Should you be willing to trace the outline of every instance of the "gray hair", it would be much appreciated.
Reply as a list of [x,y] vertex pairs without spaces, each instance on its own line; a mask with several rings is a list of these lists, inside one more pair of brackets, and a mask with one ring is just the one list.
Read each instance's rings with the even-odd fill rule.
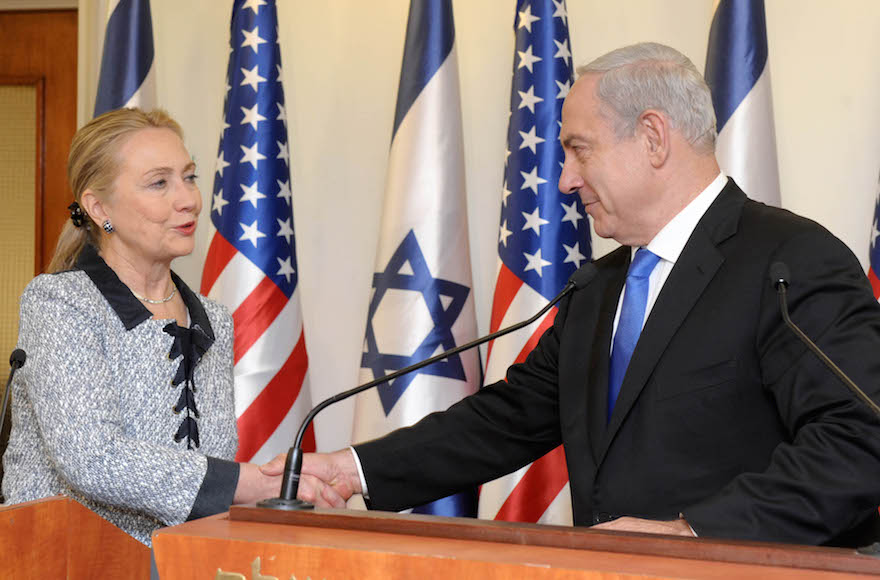
[[617,137],[624,138],[634,136],[638,117],[647,109],[663,110],[672,124],[696,149],[709,153],[714,152],[716,133],[716,120],[710,91],[704,79],[689,58],[673,48],[655,43],[640,43],[612,51],[577,69],[578,75],[602,74],[597,86],[597,95],[604,108],[609,108],[615,113],[612,119]]

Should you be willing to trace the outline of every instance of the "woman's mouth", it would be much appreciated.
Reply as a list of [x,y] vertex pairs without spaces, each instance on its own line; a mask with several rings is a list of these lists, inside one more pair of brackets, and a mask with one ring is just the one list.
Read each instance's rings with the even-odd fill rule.
[[196,221],[190,221],[174,228],[177,231],[183,235],[187,236],[191,235],[195,232],[196,226]]

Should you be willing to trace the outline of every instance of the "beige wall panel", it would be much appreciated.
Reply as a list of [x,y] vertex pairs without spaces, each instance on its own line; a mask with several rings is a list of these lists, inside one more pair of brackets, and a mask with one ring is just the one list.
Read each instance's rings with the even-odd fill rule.
[[[24,85],[1,85],[0,90],[0,185],[0,353],[9,353],[14,347],[17,339],[18,325],[18,299],[23,289],[33,276],[34,270],[35,194],[35,169],[37,96],[35,87]],[[0,360],[0,377],[4,386],[8,373],[8,364]]]

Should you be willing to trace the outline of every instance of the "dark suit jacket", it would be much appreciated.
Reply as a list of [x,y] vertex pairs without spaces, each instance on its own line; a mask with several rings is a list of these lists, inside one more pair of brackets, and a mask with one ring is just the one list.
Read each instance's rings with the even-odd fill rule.
[[844,244],[814,222],[749,200],[731,180],[698,224],[659,294],[637,345],[610,422],[605,416],[612,323],[630,259],[630,248],[623,247],[595,262],[599,274],[589,285],[562,302],[554,322],[525,363],[509,368],[506,381],[487,387],[449,409],[376,441],[357,446],[374,508],[396,510],[428,501],[511,472],[563,442],[569,471],[575,524],[590,525],[624,515],[669,520],[683,514],[699,535],[818,544],[830,542],[861,544],[875,539],[880,489],[880,423],[783,325],[768,272],[770,264],[782,260],[791,271],[789,302],[793,320],[876,400],[880,394],[880,311],[858,261]]

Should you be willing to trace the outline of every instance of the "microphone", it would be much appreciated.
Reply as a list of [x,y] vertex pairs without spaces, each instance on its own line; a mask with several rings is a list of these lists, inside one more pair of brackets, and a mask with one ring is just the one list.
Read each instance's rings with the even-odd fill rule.
[[770,280],[777,290],[779,306],[785,323],[794,333],[837,377],[850,391],[873,411],[876,416],[880,419],[880,407],[863,391],[814,343],[803,332],[790,318],[787,304],[786,293],[790,277],[788,268],[784,262],[774,262],[770,267]]
[[10,360],[10,365],[11,367],[3,398],[2,405],[0,405],[0,435],[2,435],[11,383],[16,371],[23,366],[26,360],[26,354],[24,350],[20,349],[16,349],[11,353]]
[[560,293],[531,318],[454,348],[417,363],[403,368],[389,374],[326,399],[313,408],[306,416],[288,453],[285,464],[280,497],[266,499],[257,503],[258,507],[291,511],[313,509],[315,505],[296,499],[302,467],[303,452],[301,446],[307,428],[317,414],[326,407],[369,389],[421,368],[517,330],[532,323],[543,315],[553,306],[572,291],[581,289],[591,282],[597,273],[596,267],[591,262],[573,273]]

